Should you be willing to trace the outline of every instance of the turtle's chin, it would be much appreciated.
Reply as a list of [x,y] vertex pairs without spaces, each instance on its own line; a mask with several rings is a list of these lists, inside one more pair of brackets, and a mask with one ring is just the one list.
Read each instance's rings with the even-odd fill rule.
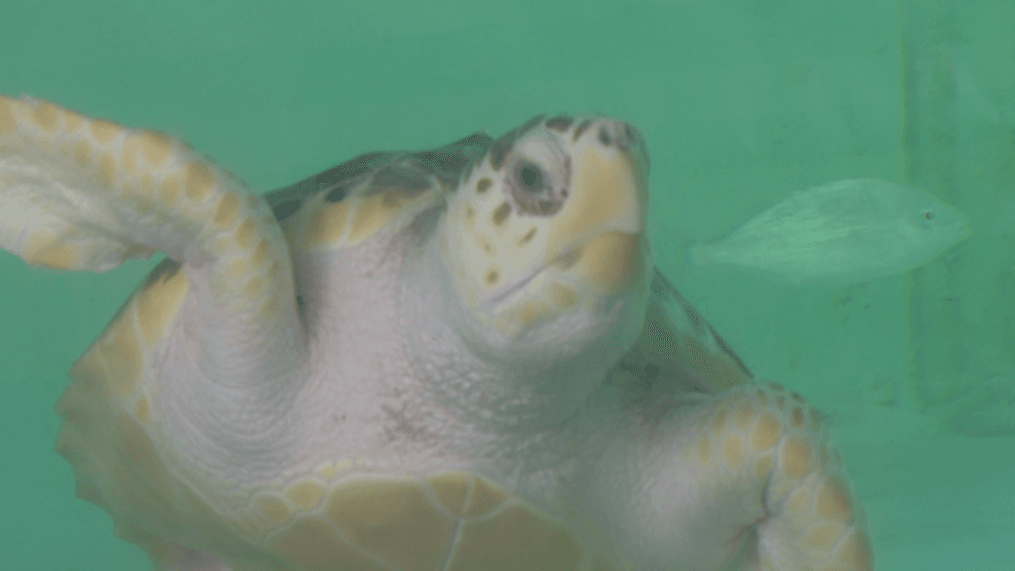
[[486,354],[490,359],[519,364],[533,370],[544,370],[561,366],[595,375],[609,367],[632,346],[643,328],[649,295],[647,284],[637,280],[621,291],[606,293],[580,288],[564,280],[559,269],[549,265],[530,276],[501,299],[501,303],[471,322],[463,336],[478,354]]
[[[632,243],[630,239],[614,237],[581,246],[580,259],[568,248],[566,252],[505,283],[511,284],[485,298],[469,298],[471,281],[455,275],[455,270],[424,256],[407,261],[412,273],[404,279],[402,303],[407,357],[443,403],[464,402],[478,394],[498,404],[495,408],[508,424],[524,417],[529,424],[558,421],[583,403],[601,384],[607,372],[636,341],[643,328],[649,299],[649,273],[639,266],[650,262],[650,256],[619,259],[612,265],[598,263],[606,252],[602,244]],[[465,416],[470,407],[458,407]]]

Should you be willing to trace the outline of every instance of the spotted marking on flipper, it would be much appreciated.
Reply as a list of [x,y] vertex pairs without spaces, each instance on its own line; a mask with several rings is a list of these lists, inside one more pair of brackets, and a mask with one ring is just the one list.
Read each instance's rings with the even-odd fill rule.
[[[242,317],[255,327],[262,339],[289,338],[292,313],[280,301],[292,294],[291,274],[285,241],[274,217],[261,197],[247,193],[246,185],[183,142],[167,135],[91,118],[30,97],[16,99],[0,96],[2,175],[19,177],[20,185],[0,191],[0,244],[29,263],[64,270],[109,270],[131,257],[146,257],[158,249],[174,259],[158,265],[69,372],[72,381],[56,405],[56,412],[64,419],[54,449],[72,465],[79,496],[100,506],[111,515],[118,536],[143,548],[161,569],[180,561],[171,543],[205,536],[226,551],[240,553],[250,547],[223,532],[222,505],[208,505],[222,496],[203,497],[169,444],[156,395],[166,386],[162,358],[168,354],[165,343],[193,290],[187,270],[199,265],[207,305],[203,317]],[[254,360],[266,354],[255,340],[246,339]],[[271,358],[287,359],[286,351],[278,348]]]
[[[156,248],[177,259],[202,248],[187,246],[197,241],[220,265],[228,254],[249,261],[243,273],[222,272],[220,286],[227,291],[241,291],[254,281],[264,284],[242,302],[251,305],[252,313],[280,316],[271,305],[272,293],[292,286],[287,273],[280,268],[289,261],[278,226],[259,197],[246,194],[246,186],[228,172],[215,166],[184,142],[157,131],[136,129],[80,114],[34,98],[13,99],[3,96],[0,105],[8,133],[2,136],[16,142],[21,161],[5,166],[23,179],[17,190],[1,194],[6,220],[0,235],[3,247],[31,264],[62,270],[90,269],[97,272],[115,267],[129,257],[149,257]],[[152,221],[140,229],[132,222],[138,218]]]
[[[738,387],[722,395],[703,409],[696,434],[691,436],[687,457],[694,458],[714,489],[743,490],[744,498],[729,495],[738,492],[725,492],[728,501],[750,505],[756,502],[759,489],[764,505],[760,510],[761,520],[772,520],[772,529],[794,529],[794,533],[783,534],[762,530],[764,543],[779,542],[761,551],[761,569],[772,569],[775,562],[767,558],[769,553],[779,554],[783,561],[793,560],[810,569],[854,571],[873,571],[873,557],[865,514],[854,493],[840,456],[831,445],[827,428],[820,420],[820,415],[798,395],[773,382]],[[811,419],[809,423],[798,422],[797,417]]]

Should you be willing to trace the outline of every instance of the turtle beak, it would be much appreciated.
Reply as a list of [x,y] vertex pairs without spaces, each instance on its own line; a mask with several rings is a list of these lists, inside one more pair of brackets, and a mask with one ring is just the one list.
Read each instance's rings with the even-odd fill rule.
[[571,196],[553,229],[547,243],[547,263],[572,274],[593,290],[605,295],[619,294],[644,277],[651,264],[651,256],[646,234],[646,218],[648,198],[648,159],[640,135],[628,123],[612,120],[600,120],[588,129],[583,136],[588,141],[579,141]]
[[609,296],[621,294],[645,275],[646,260],[649,256],[647,244],[640,234],[613,231],[601,234],[590,241],[562,255],[553,265],[572,274],[588,287],[599,294]]

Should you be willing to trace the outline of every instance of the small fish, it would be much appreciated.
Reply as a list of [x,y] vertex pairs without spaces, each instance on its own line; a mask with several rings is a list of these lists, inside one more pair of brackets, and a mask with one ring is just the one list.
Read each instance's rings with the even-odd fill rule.
[[692,245],[688,251],[690,261],[696,265],[725,264],[756,271],[790,283],[819,282],[847,285],[903,272],[924,264],[951,246],[968,237],[970,230],[965,217],[955,209],[916,188],[876,179],[848,179],[831,182],[794,193],[743,224],[723,239],[710,243]]

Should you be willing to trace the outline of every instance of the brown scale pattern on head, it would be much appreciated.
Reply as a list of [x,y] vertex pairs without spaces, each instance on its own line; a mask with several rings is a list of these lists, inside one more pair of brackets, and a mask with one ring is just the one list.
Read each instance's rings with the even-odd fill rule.
[[506,158],[510,153],[516,141],[523,137],[536,127],[542,124],[545,116],[541,115],[533,118],[517,128],[507,133],[495,141],[491,147],[489,153],[490,164],[494,171],[499,171],[502,167]]
[[503,225],[512,212],[512,208],[508,201],[504,201],[494,212],[491,219],[494,226],[498,227]]
[[572,136],[572,140],[576,142],[582,137],[585,132],[594,122],[590,119],[584,120],[576,127]]
[[548,128],[563,134],[568,130],[575,121],[574,117],[566,115],[558,115],[546,120],[545,125]]

